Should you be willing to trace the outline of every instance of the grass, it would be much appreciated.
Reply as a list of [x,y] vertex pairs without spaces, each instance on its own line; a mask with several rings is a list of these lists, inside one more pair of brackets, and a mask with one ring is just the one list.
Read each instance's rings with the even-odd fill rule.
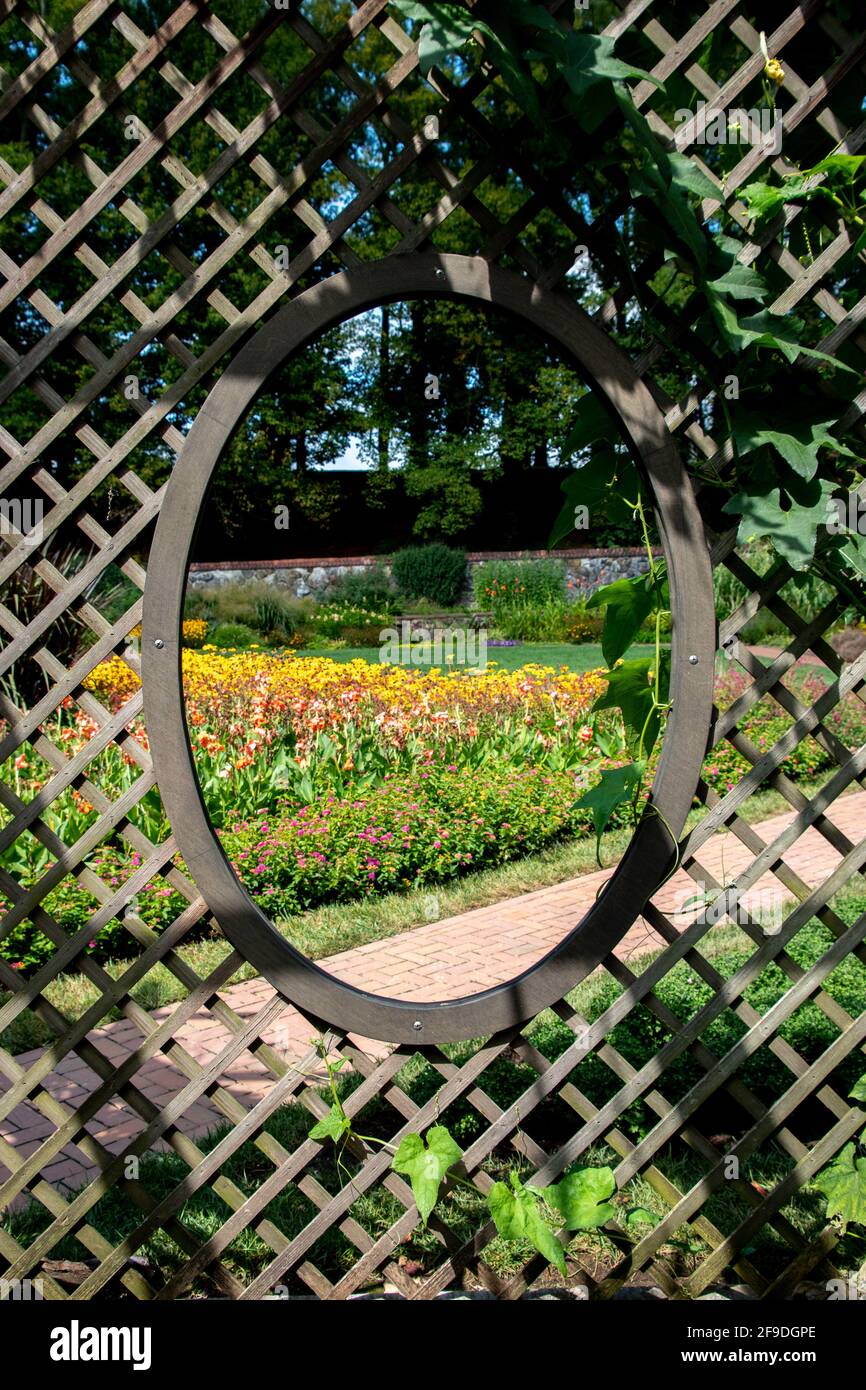
[[[431,921],[450,917],[566,881],[598,870],[593,838],[566,841],[506,865],[470,874],[452,883],[343,904],[321,906],[277,926],[297,948],[314,960],[410,930]],[[98,988],[82,973],[65,973],[48,983],[43,996],[70,1021],[77,1019],[100,999]],[[142,1007],[150,1011],[185,999],[187,991],[168,967],[160,961],[132,988],[131,997]],[[47,1045],[55,1035],[35,1014],[25,1009],[0,1036],[0,1045],[13,1054]],[[205,979],[233,950],[222,934],[181,944],[174,953]],[[752,824],[789,808],[783,798],[773,791],[759,791],[751,796],[739,814]],[[601,858],[605,867],[616,863],[626,848],[632,832],[622,828],[602,836]],[[246,963],[226,982],[233,985],[256,977],[257,971]],[[103,967],[112,978],[118,978],[130,967],[128,959],[108,962]],[[687,819],[689,829],[707,812],[697,807]],[[105,1022],[122,1016],[117,1009],[105,1015]],[[808,797],[816,788],[803,782],[802,790]],[[0,990],[0,1002],[9,997]]]
[[[536,664],[558,668],[563,666],[574,672],[581,673],[596,669],[606,669],[607,665],[597,644],[563,644],[526,642],[514,647],[488,647],[487,658],[488,667],[494,664],[507,671],[514,671],[528,664]],[[311,648],[303,648],[297,654],[298,660],[310,657],[329,658],[340,663],[360,659],[372,664],[379,664],[379,648],[350,648],[317,651]],[[635,645],[627,655],[631,658],[651,655],[655,649],[650,645]],[[430,669],[431,663],[426,663],[419,669]]]

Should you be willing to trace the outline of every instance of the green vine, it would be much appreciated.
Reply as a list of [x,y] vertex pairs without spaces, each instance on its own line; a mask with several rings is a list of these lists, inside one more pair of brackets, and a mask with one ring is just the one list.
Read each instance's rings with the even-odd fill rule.
[[385,1141],[356,1132],[339,1096],[336,1079],[346,1060],[330,1061],[326,1039],[318,1038],[312,1042],[325,1065],[331,1108],[309,1131],[309,1139],[335,1145],[338,1174],[351,1184],[353,1178],[342,1159],[347,1144],[354,1140],[379,1146],[391,1152],[391,1170],[408,1178],[423,1226],[427,1225],[437,1203],[457,1186],[469,1190],[476,1199],[482,1197],[499,1236],[508,1241],[529,1243],[565,1276],[568,1272],[563,1237],[578,1232],[600,1231],[621,1250],[627,1250],[637,1239],[632,1233],[640,1225],[655,1225],[657,1218],[641,1206],[624,1210],[612,1202],[617,1190],[614,1171],[606,1166],[579,1168],[567,1174],[556,1183],[540,1187],[524,1184],[516,1167],[508,1172],[508,1181],[493,1182],[485,1194],[466,1176],[463,1151],[444,1124],[433,1125],[424,1136],[414,1131],[403,1136],[397,1148]]
[[[830,1164],[815,1177],[813,1184],[827,1199],[827,1218],[837,1218],[843,1232],[866,1242],[866,1127],[857,1139],[848,1142]],[[850,1098],[866,1106],[866,1072],[849,1092]],[[849,1230],[852,1225],[859,1227],[857,1231]]]

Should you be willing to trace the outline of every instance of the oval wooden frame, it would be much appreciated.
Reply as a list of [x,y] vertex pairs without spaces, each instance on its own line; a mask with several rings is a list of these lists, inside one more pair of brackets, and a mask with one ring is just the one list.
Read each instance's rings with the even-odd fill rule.
[[[299,294],[258,331],[228,366],[201,409],[178,458],[162,504],[149,562],[143,613],[142,676],[147,727],[158,784],[185,864],[226,936],[287,1001],[332,1026],[385,1042],[435,1044],[487,1035],[524,1022],[566,995],[614,949],[675,862],[671,834],[680,835],[698,781],[710,729],[715,651],[715,621],[711,565],[694,496],[662,414],[626,356],[572,300],[477,258],[414,252],[339,273]],[[181,627],[189,554],[210,478],[235,428],[283,361],[326,330],[365,310],[408,298],[447,298],[499,308],[523,320],[571,357],[611,411],[651,488],[669,576],[672,612],[671,709],[652,791],[653,810],[643,816],[624,856],[598,900],[557,947],[513,980],[462,999],[423,1004],[373,995],[334,978],[292,947],[246,892],[221,848],[204,803],[188,739],[181,679]]]

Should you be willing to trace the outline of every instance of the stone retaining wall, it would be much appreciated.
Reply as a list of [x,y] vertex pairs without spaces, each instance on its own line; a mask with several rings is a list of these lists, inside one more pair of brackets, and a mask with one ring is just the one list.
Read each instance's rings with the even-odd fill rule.
[[[340,577],[349,574],[358,574],[375,567],[391,572],[391,557],[359,556],[352,559],[296,559],[271,561],[229,562],[222,564],[195,564],[190,567],[189,584],[198,587],[258,581],[286,590],[295,597],[328,598]],[[645,552],[640,549],[575,549],[556,552],[556,557],[564,562],[564,591],[572,597],[586,597],[602,585],[624,577],[629,578],[647,569]],[[526,560],[548,558],[548,551],[516,551],[512,552],[472,552],[467,555],[467,599],[471,596],[470,578],[474,567],[491,560]]]

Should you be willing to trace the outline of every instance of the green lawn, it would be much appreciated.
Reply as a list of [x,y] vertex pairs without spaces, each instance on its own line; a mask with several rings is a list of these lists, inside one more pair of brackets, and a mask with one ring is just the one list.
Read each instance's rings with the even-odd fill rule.
[[[607,667],[599,644],[552,644],[527,642],[515,647],[487,647],[488,666],[496,663],[500,668],[511,671],[531,663],[555,667],[565,666],[571,671],[580,672]],[[379,660],[379,648],[349,648],[330,651],[318,651],[305,648],[298,652],[298,658],[325,657],[342,663],[360,658],[375,665]],[[655,649],[649,645],[637,645],[627,655],[634,657],[650,655]],[[430,669],[428,665],[421,669]]]

